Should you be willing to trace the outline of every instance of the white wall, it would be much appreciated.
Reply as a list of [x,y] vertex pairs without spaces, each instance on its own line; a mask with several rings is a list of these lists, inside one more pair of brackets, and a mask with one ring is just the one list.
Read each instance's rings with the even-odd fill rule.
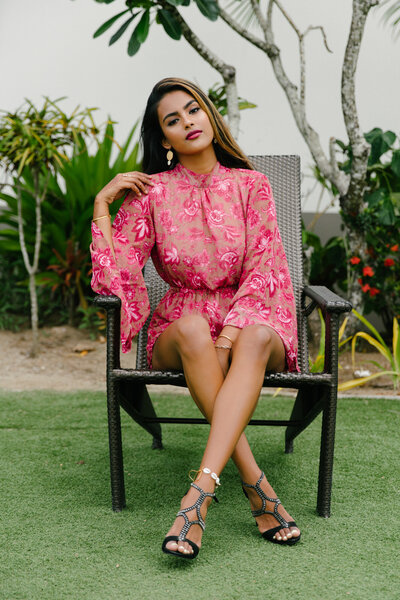
[[[147,41],[136,56],[131,58],[126,54],[127,34],[112,47],[108,47],[108,40],[116,26],[94,41],[92,35],[99,25],[124,8],[124,3],[99,4],[92,0],[0,0],[0,109],[15,110],[27,97],[39,104],[44,94],[54,98],[68,96],[64,109],[71,109],[77,105],[99,107],[97,121],[101,122],[109,115],[118,122],[117,138],[122,141],[135,120],[141,116],[148,95],[154,83],[165,76],[179,76],[194,80],[206,89],[219,80],[219,75],[202,60],[184,40],[177,42],[170,39],[158,25],[154,25]],[[311,157],[295,125],[285,97],[274,77],[269,63],[262,53],[230,31],[223,22],[211,23],[194,8],[183,9],[185,16],[211,48],[224,59],[237,67],[239,94],[257,104],[259,108],[242,112],[240,142],[246,153],[296,153],[301,155],[304,173],[308,175]],[[310,32],[307,43],[308,109],[310,122],[320,134],[325,149],[331,135],[345,139],[345,132],[340,109],[340,72],[350,20],[351,0],[284,0],[284,4],[302,31],[309,25],[323,25],[333,54],[327,54],[318,31]],[[357,93],[361,124],[365,132],[376,126],[399,132],[399,63],[400,41],[394,43],[390,29],[381,24],[382,11],[373,10],[370,14],[363,42],[357,75]],[[286,22],[280,17],[276,22],[276,42],[283,47],[282,58],[293,79],[298,73],[297,42]],[[316,194],[305,202],[305,210],[314,210]],[[303,193],[311,187],[312,179],[305,179]]]

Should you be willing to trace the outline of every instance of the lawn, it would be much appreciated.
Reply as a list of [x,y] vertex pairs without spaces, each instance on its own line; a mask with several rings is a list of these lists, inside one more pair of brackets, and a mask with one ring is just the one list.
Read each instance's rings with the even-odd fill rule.
[[[110,503],[107,430],[104,393],[1,393],[0,397],[1,415],[0,444],[1,448],[0,537],[2,556],[0,571],[0,598],[10,600],[192,599],[197,600],[264,599],[397,599],[400,587],[398,559],[400,554],[398,527],[399,504],[399,400],[343,399],[339,400],[332,511],[331,519],[321,519],[315,513],[320,427],[319,419],[296,440],[293,455],[283,454],[284,428],[249,428],[248,435],[257,458],[302,531],[302,541],[297,546],[284,548],[263,541],[254,525],[233,464],[229,463],[221,478],[220,503],[210,506],[200,557],[194,561],[177,560],[161,553],[161,542],[174,517],[189,481],[185,473],[198,466],[208,427],[164,425],[165,451],[150,450],[150,436],[123,414],[124,450],[128,507],[121,513],[112,513]],[[157,396],[156,402],[163,413],[192,415],[196,411],[188,397]],[[262,397],[256,415],[288,416],[293,399]]]

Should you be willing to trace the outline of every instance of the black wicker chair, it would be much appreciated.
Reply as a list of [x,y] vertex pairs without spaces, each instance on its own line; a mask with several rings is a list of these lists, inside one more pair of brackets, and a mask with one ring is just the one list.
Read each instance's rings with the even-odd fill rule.
[[[351,304],[322,286],[304,286],[303,279],[300,190],[300,161],[298,156],[256,156],[250,157],[256,169],[268,175],[273,190],[277,211],[278,221],[287,257],[296,299],[298,323],[300,373],[266,373],[264,387],[294,388],[298,390],[290,420],[251,420],[250,425],[280,425],[286,427],[285,453],[293,452],[293,441],[316,417],[319,413],[323,411],[320,454],[317,512],[324,517],[329,517],[332,481],[337,394],[338,366],[338,335],[340,314],[351,310]],[[112,497],[112,509],[120,512],[125,506],[125,493],[120,416],[120,406],[153,436],[153,448],[162,448],[160,423],[206,423],[205,419],[165,418],[156,415],[146,388],[147,384],[170,384],[178,386],[187,386],[183,373],[154,371],[148,369],[145,354],[147,330],[150,316],[138,337],[136,369],[120,368],[120,299],[114,296],[96,296],[93,302],[107,310],[107,394]],[[307,317],[317,306],[321,309],[325,322],[326,331],[324,368],[322,373],[310,373],[308,366]],[[160,278],[150,259],[144,269],[152,312],[169,286]]]

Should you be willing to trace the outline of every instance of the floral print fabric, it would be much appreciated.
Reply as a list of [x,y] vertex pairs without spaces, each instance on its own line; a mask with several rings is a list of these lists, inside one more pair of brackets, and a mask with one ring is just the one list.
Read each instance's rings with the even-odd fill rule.
[[224,325],[230,325],[242,328],[252,324],[266,325],[274,329],[282,339],[285,348],[287,368],[291,371],[297,371],[297,329],[294,297],[286,258],[277,224],[275,207],[268,179],[262,174],[251,170],[227,168],[217,163],[212,172],[207,174],[197,174],[178,164],[173,170],[152,175],[153,186],[147,195],[136,197],[132,192],[128,195],[116,216],[113,225],[114,260],[110,248],[96,224],[92,223],[93,241],[91,247],[93,268],[92,287],[95,292],[107,295],[115,294],[121,298],[121,339],[123,352],[130,351],[132,340],[148,317],[150,310],[142,269],[150,255],[159,274],[171,286],[154,312],[149,328],[147,351],[150,367],[153,347],[157,338],[172,322],[185,315],[200,314],[208,321],[213,341],[217,337]]

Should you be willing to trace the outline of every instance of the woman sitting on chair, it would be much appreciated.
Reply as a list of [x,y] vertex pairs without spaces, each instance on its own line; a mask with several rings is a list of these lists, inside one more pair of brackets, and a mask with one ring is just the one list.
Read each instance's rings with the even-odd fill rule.
[[[101,294],[115,294],[121,298],[121,339],[123,352],[130,351],[132,338],[137,334],[149,315],[149,303],[141,270],[150,255],[159,274],[171,287],[154,312],[149,328],[147,351],[149,366],[157,370],[183,370],[191,396],[210,424],[210,432],[202,460],[174,523],[162,545],[163,552],[192,560],[199,552],[207,509],[220,482],[219,478],[230,456],[237,466],[244,490],[262,536],[269,541],[289,546],[300,540],[300,531],[280,502],[254,458],[244,432],[258,401],[266,369],[272,371],[297,370],[297,332],[295,302],[286,258],[277,224],[274,204],[268,178],[255,171],[232,137],[224,121],[207,96],[194,84],[182,79],[168,78],[157,83],[149,97],[142,125],[143,172],[120,173],[99,192],[95,199],[92,229],[93,290]],[[111,227],[108,206],[129,191]]]

